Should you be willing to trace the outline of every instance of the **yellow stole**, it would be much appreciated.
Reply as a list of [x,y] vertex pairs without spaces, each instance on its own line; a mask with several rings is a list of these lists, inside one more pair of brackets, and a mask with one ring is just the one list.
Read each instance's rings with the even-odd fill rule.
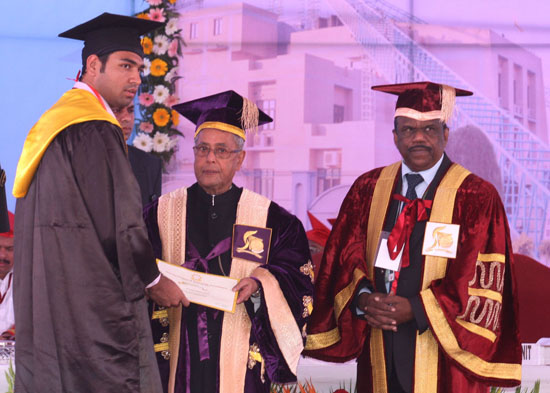
[[105,110],[97,98],[91,93],[82,89],[71,89],[65,93],[49,110],[45,112],[29,132],[25,141],[18,164],[13,189],[13,194],[17,199],[25,196],[40,162],[48,146],[59,133],[69,126],[79,123],[96,120],[107,121],[120,127],[118,121]]
[[[253,262],[238,258],[232,258],[230,277],[240,279],[251,276],[257,278],[262,284],[264,299],[267,305],[269,321],[282,354],[291,371],[296,375],[298,360],[303,348],[303,343],[301,333],[276,279],[267,269],[259,268],[259,263]],[[220,351],[220,393],[243,393],[245,378],[249,356],[249,345],[251,322],[243,304],[238,304],[235,313],[224,313]],[[158,209],[158,223],[162,246],[163,259],[171,263],[181,265],[185,260],[187,189],[181,188],[160,197]],[[270,200],[244,188],[237,209],[236,224],[265,227],[266,223]],[[174,393],[180,343],[182,306],[168,309],[168,317],[170,322],[169,335],[170,367],[168,393]]]
[[[375,254],[385,216],[391,200],[391,192],[401,163],[397,162],[383,169],[375,188],[370,210],[367,237],[367,267],[370,275],[374,278],[373,274]],[[415,367],[414,386],[414,392],[437,393],[438,359],[439,353],[437,343],[431,331],[428,330],[421,335],[417,333],[415,357],[415,364],[421,366]],[[457,190],[470,172],[458,164],[453,164],[446,173],[437,189],[434,199],[430,216],[430,221],[445,223],[452,223],[455,196]],[[373,328],[371,331],[370,350],[372,367],[373,385],[376,392],[387,393],[387,381],[382,330]],[[422,283],[422,290],[426,289],[433,280],[444,277],[446,270],[447,258],[425,256]]]

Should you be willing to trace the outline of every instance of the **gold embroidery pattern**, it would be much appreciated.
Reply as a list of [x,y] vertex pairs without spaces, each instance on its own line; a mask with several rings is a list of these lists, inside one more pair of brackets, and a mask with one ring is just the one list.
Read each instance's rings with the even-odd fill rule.
[[504,286],[505,270],[505,255],[496,253],[490,254],[483,254],[479,253],[472,279],[468,283],[468,291],[469,297],[464,312],[457,317],[457,322],[463,327],[473,333],[493,341],[497,338],[495,333],[499,327],[500,321],[500,315],[502,307],[502,291]]
[[250,347],[249,349],[248,366],[249,369],[253,369],[257,363],[260,363],[261,367],[261,380],[263,384],[265,381],[265,365],[263,361],[263,357],[261,355],[258,344],[257,343],[253,343]]
[[262,363],[263,359],[259,351],[259,347],[257,343],[252,343],[254,344],[250,345],[249,352],[248,363],[248,367],[249,369],[253,369],[255,365],[259,362]]
[[163,343],[167,343],[169,342],[169,338],[168,333],[163,333],[162,337],[160,338],[160,342]]
[[166,351],[161,351],[161,355],[165,360],[169,360],[171,355],[169,350],[164,350]]
[[307,324],[304,324],[303,328],[302,329],[302,338],[306,339],[307,337]]
[[305,275],[308,275],[310,278],[312,283],[314,283],[314,266],[311,261],[312,260],[308,260],[307,264],[302,265],[300,268],[300,272]]
[[303,305],[304,307],[302,315],[303,318],[307,318],[312,313],[313,309],[313,300],[311,296],[303,296]]
[[162,327],[167,327],[169,324],[169,319],[168,317],[164,317],[159,319],[159,323],[160,323]]
[[445,352],[452,358],[465,368],[477,375],[489,378],[512,379],[519,381],[521,380],[521,364],[509,363],[494,363],[486,361],[471,353],[461,349],[450,327],[431,290],[429,289],[420,292],[424,305],[432,323],[432,328]]

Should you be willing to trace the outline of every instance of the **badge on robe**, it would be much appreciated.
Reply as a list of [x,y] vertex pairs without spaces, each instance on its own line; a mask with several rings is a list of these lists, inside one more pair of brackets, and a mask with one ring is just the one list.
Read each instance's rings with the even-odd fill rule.
[[272,232],[271,228],[256,227],[244,225],[234,224],[233,228],[232,249],[232,258],[239,258],[263,264],[267,263],[269,252]]
[[422,251],[422,254],[428,256],[435,256],[447,258],[456,258],[456,255],[458,243],[460,226],[455,224],[448,224],[433,222],[427,222],[426,227]]

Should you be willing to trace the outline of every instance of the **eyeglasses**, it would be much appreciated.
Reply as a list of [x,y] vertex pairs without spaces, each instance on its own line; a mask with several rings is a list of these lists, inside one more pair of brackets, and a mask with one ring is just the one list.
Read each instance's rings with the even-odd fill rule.
[[198,157],[205,157],[209,155],[212,150],[215,156],[220,159],[228,159],[231,155],[231,154],[243,151],[238,149],[236,150],[230,150],[224,147],[217,147],[213,148],[213,149],[206,145],[193,146],[194,154]]
[[433,125],[428,125],[424,127],[415,127],[405,126],[396,130],[397,135],[402,138],[409,138],[416,134],[417,131],[421,131],[425,135],[429,137],[434,137],[443,131],[440,127]]

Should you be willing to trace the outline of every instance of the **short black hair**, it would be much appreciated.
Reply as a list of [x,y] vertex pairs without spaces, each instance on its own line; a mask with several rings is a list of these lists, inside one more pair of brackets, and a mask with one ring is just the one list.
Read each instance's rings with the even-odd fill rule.
[[[100,72],[104,72],[106,67],[106,64],[111,53],[110,53],[98,56],[98,60],[99,59],[101,63]],[[82,78],[86,72],[86,64],[83,64],[82,69],[81,75],[79,79],[80,80],[82,80]]]

